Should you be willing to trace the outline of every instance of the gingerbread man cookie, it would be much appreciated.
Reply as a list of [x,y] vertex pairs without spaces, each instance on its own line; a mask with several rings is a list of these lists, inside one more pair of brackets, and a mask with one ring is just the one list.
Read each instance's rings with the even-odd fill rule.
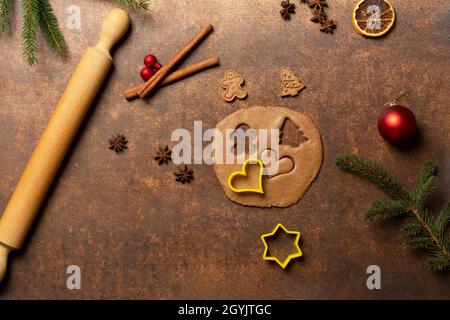
[[245,81],[244,77],[234,70],[229,70],[225,72],[225,77],[221,83],[224,90],[222,95],[227,102],[232,102],[236,98],[243,99],[247,96],[247,92],[240,87]]
[[282,67],[280,74],[281,91],[280,93],[281,97],[292,96],[296,96],[301,90],[305,88],[305,87],[300,80],[293,72],[292,70],[287,67]]

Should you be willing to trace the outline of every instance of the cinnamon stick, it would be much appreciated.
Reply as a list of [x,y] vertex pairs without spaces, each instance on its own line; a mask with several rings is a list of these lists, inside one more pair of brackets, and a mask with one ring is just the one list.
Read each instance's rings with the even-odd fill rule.
[[146,82],[144,86],[137,91],[138,95],[142,98],[144,97],[154,90],[169,74],[176,65],[199,43],[210,33],[214,30],[212,25],[208,25],[193,39],[187,44],[175,55],[150,79]]
[[[215,66],[219,64],[219,59],[215,56],[199,62],[182,69],[174,72],[169,75],[159,84],[158,88],[165,86],[187,77],[194,74],[211,67]],[[124,97],[129,100],[139,97],[138,90],[142,89],[145,84],[145,82],[136,86],[129,88],[124,91]]]

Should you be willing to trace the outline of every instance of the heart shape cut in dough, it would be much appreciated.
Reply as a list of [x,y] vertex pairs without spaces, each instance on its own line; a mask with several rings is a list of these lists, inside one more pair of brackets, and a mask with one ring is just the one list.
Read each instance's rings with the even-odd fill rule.
[[[269,162],[264,165],[265,174],[266,174],[268,179],[271,179],[278,176],[289,173],[290,172],[294,169],[295,163],[294,165],[294,160],[289,156],[281,156],[278,161],[278,167],[276,172],[270,172],[273,164]],[[264,159],[273,159],[269,156],[273,150],[269,149],[267,149],[262,152],[261,153],[261,158]]]
[[[245,161],[242,167],[242,170],[234,172],[229,176],[228,181],[228,185],[230,189],[234,192],[239,193],[246,192],[250,192],[263,194],[264,193],[262,185],[262,179],[264,167],[262,162],[258,159],[250,158]],[[248,187],[238,188],[234,186],[234,179],[240,177],[248,177],[247,167],[252,164],[256,164],[259,166],[258,187],[254,188]]]

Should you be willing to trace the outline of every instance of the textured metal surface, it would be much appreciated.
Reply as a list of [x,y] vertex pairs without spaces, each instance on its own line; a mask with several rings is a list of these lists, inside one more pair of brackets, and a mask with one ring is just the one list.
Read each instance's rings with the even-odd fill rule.
[[[11,256],[11,271],[0,289],[0,298],[126,298],[262,298],[339,298],[385,299],[390,298],[450,298],[450,274],[432,273],[425,268],[423,255],[402,248],[398,223],[365,223],[361,214],[381,192],[364,182],[338,170],[332,162],[337,154],[352,152],[383,162],[405,185],[412,185],[416,174],[425,159],[434,158],[440,163],[440,184],[432,203],[438,209],[450,195],[448,84],[450,71],[450,4],[444,0],[421,2],[410,0],[392,1],[397,10],[398,23],[391,33],[379,40],[364,39],[355,32],[351,23],[351,10],[356,1],[330,0],[329,15],[339,23],[335,36],[320,33],[317,25],[310,22],[306,7],[300,4],[290,23],[280,19],[278,1],[173,1],[151,0],[151,11],[145,14],[132,13],[132,31],[114,54],[115,67],[87,119],[23,249]],[[317,180],[299,204],[288,209],[259,209],[242,207],[226,199],[212,168],[206,165],[195,165],[195,181],[190,185],[177,184],[172,176],[173,166],[158,166],[153,158],[156,145],[169,143],[171,131],[182,126],[192,130],[194,120],[202,120],[205,128],[214,127],[219,120],[237,109],[253,105],[280,105],[304,112],[314,119],[321,131],[324,147],[324,163]],[[32,151],[84,49],[96,41],[102,17],[112,7],[111,3],[87,0],[52,1],[62,24],[67,18],[66,7],[75,4],[81,6],[82,30],[63,29],[72,54],[65,62],[51,56],[45,43],[41,41],[40,63],[34,67],[27,66],[20,55],[19,7],[15,11],[14,27],[10,34],[0,35],[0,116],[1,158],[0,210],[4,209]],[[190,63],[218,54],[222,65],[162,89],[147,102],[139,101],[128,103],[122,98],[122,89],[138,81],[142,57],[150,51],[165,61],[208,22],[215,26],[215,31],[185,62]],[[401,89],[409,91],[412,97],[405,103],[415,112],[421,128],[422,140],[414,149],[405,151],[388,146],[377,133],[376,119],[384,102]],[[284,272],[277,266],[263,261],[260,234],[271,231],[279,221],[289,229],[302,231],[301,248],[305,256]],[[232,68],[238,70],[246,79],[247,100],[227,104],[221,97],[219,83],[224,71]],[[297,98],[279,98],[278,72],[285,64],[298,74],[307,87]],[[117,155],[108,149],[108,138],[115,132],[124,133],[131,143],[126,154]],[[366,267],[372,264],[380,265],[382,273],[382,290],[369,291],[366,287]],[[66,266],[79,265],[82,271],[82,290],[66,289]]]

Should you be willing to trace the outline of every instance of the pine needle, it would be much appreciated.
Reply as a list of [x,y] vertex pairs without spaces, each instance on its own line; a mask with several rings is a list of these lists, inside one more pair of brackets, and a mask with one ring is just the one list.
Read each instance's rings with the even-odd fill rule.
[[437,219],[436,220],[436,226],[443,231],[450,223],[450,202],[446,202],[446,203],[442,209],[441,210]]
[[39,15],[39,23],[42,31],[48,43],[57,56],[63,58],[68,53],[68,48],[63,35],[59,27],[57,19],[50,4],[48,0],[38,0],[40,6]]
[[429,268],[434,271],[445,271],[450,270],[450,263],[447,257],[441,253],[438,253],[428,258],[426,262]]
[[432,176],[422,184],[417,186],[411,191],[410,196],[411,198],[414,202],[416,207],[422,209],[426,204],[426,203],[432,194],[437,184],[438,180],[436,176]]
[[408,213],[408,208],[406,204],[400,201],[393,201],[381,199],[376,199],[371,208],[366,211],[365,216],[366,219],[371,221],[377,219],[383,220],[392,218]]
[[422,226],[417,220],[413,219],[408,219],[410,220],[401,227],[401,232],[406,236],[412,237],[413,236],[424,235],[425,233],[423,228],[422,227]]
[[131,9],[138,10],[144,10],[142,11],[148,10],[149,4],[149,0],[112,0],[127,7]]
[[430,178],[436,175],[437,170],[437,166],[436,163],[430,160],[427,160],[424,165],[417,179],[417,183],[416,186],[418,186],[422,185]]
[[441,241],[448,251],[450,251],[450,241],[449,237],[446,237],[446,231],[448,227],[450,224],[450,202],[447,202],[441,210],[438,215],[437,218],[434,223],[434,229],[436,233],[439,240]]
[[354,155],[343,156],[337,157],[336,161],[336,165],[340,168],[358,175],[363,177],[367,179],[374,184],[381,188],[385,192],[391,196],[395,199],[404,199],[407,194],[403,189],[399,182],[384,169],[379,166],[375,163],[371,161],[366,160]]
[[430,252],[430,257],[425,262],[431,270],[441,271],[450,270],[450,236],[445,232],[450,223],[450,204],[446,203],[442,209],[435,217],[425,206],[435,188],[437,181],[436,173],[437,167],[433,161],[427,161],[419,175],[415,186],[408,194],[395,177],[375,163],[354,155],[344,155],[336,158],[336,165],[342,169],[365,178],[382,189],[395,200],[375,200],[371,208],[366,211],[366,218],[370,220],[391,218],[406,214],[408,218],[401,229],[401,233],[406,236],[405,246],[415,249],[422,249]]
[[2,32],[6,31],[10,28],[11,22],[11,14],[13,6],[13,0],[0,0],[0,32]]
[[25,57],[30,65],[34,65],[37,61],[37,57],[36,56],[38,47],[37,40],[37,33],[39,10],[39,0],[21,0],[22,7],[23,13],[22,39],[23,53]]

